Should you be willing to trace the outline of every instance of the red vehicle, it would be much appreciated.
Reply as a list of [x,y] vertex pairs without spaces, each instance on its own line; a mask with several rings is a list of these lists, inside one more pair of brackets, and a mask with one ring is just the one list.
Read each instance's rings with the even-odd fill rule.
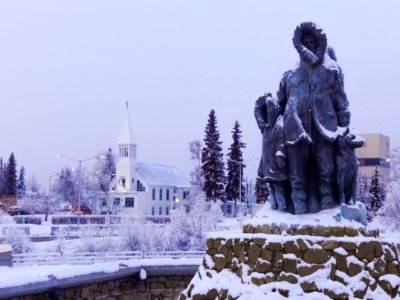
[[88,206],[84,205],[80,205],[80,210],[78,206],[73,206],[72,209],[72,213],[75,214],[89,215],[93,213],[92,212],[90,208]]

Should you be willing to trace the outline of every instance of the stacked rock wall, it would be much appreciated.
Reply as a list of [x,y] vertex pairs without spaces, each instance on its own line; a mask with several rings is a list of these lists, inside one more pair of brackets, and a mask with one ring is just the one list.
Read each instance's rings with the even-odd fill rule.
[[[334,299],[362,298],[371,299],[384,299],[399,296],[400,274],[399,253],[400,249],[399,245],[381,241],[378,237],[379,233],[375,231],[359,230],[352,228],[327,228],[317,227],[296,228],[287,235],[279,235],[277,231],[273,234],[258,233],[232,234],[228,236],[223,233],[214,233],[208,238],[206,256],[202,265],[189,286],[181,295],[181,299],[236,299],[245,293],[253,292],[256,285],[258,294],[263,295],[270,293],[278,293],[287,297],[312,293],[319,293]],[[271,233],[275,230],[279,230],[279,226],[273,225],[266,225],[259,227],[244,227],[245,232],[267,231]]]

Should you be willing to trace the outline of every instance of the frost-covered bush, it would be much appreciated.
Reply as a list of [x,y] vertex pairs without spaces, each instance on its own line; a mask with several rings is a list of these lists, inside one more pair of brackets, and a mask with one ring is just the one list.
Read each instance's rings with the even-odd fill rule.
[[0,224],[13,224],[14,222],[13,218],[9,215],[8,214],[1,211],[0,212]]
[[212,202],[214,201],[207,202],[204,193],[198,191],[195,195],[191,205],[189,213],[185,213],[182,209],[176,211],[171,217],[171,224],[172,230],[175,234],[175,236],[171,238],[175,239],[177,250],[205,250],[205,241],[207,233],[216,229],[217,223],[221,221],[223,217],[221,206],[222,205],[220,201]]
[[150,221],[146,221],[143,217],[139,216],[132,219],[131,223],[127,224],[125,231],[125,243],[127,250],[134,251],[141,251],[145,252],[154,251],[160,251],[158,252],[169,250],[169,241],[170,237],[169,224],[161,224],[153,223]]
[[204,193],[200,192],[195,195],[191,204],[189,213],[187,213],[184,207],[171,211],[170,219],[170,223],[162,224],[156,224],[139,217],[132,220],[125,230],[125,244],[127,250],[148,252],[151,251],[177,251],[204,250],[206,235],[209,231],[215,230],[217,223],[222,220],[223,216],[220,201],[214,202],[206,202]]
[[12,246],[13,252],[17,254],[29,252],[31,248],[31,243],[24,233],[23,233],[16,228],[11,227],[6,230],[4,238],[3,244],[8,244]]
[[386,200],[384,206],[382,210],[386,221],[388,226],[394,227],[394,229],[400,229],[400,217],[399,219],[400,213],[400,181],[394,181],[389,184],[386,196]]

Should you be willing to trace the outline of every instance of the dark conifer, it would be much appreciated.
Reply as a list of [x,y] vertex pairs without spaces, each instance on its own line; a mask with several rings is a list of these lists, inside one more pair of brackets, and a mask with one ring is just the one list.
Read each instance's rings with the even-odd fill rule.
[[25,195],[26,186],[25,185],[25,170],[23,166],[22,166],[19,173],[18,180],[17,191],[18,189],[18,196],[20,197]]
[[17,180],[16,161],[13,153],[11,153],[6,168],[6,173],[5,171],[6,179],[6,194],[9,195],[16,195],[17,189]]
[[260,163],[258,170],[256,179],[255,190],[256,202],[259,204],[263,204],[267,201],[269,194],[269,189],[267,181],[264,178],[264,174],[263,174],[261,162]]
[[201,168],[204,176],[204,184],[203,189],[206,195],[207,201],[221,199],[224,197],[224,188],[225,180],[223,156],[219,132],[217,126],[217,122],[214,110],[211,110],[205,132],[204,145],[202,152],[201,162],[202,162]]
[[369,191],[370,193],[370,207],[366,207],[371,211],[374,216],[376,216],[377,211],[382,207],[385,200],[385,192],[383,186],[380,181],[380,173],[378,169],[378,167],[376,167],[374,172],[371,178]]
[[[236,208],[237,200],[241,199],[243,202],[244,198],[245,190],[243,184],[243,170],[245,166],[243,163],[243,158],[242,149],[246,147],[246,146],[241,140],[242,135],[241,134],[240,125],[238,121],[236,121],[233,128],[232,133],[232,137],[233,141],[230,148],[228,150],[227,159],[227,173],[228,171],[226,190],[225,189],[227,199],[235,200],[235,208]],[[236,218],[236,209],[234,215]],[[239,186],[239,180],[240,182],[240,189]],[[241,194],[241,196],[238,195]]]

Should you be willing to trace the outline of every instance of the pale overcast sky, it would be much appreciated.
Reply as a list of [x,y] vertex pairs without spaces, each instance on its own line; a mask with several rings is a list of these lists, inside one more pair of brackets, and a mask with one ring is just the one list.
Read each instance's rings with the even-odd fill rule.
[[[237,119],[242,126],[243,140],[248,145],[244,152],[244,160],[260,157],[260,134],[253,115],[254,103],[258,96],[268,91],[275,92],[284,71],[295,67],[299,57],[291,42],[294,28],[303,21],[314,21],[327,32],[328,44],[335,48],[339,63],[345,73],[345,86],[352,114],[351,124],[359,133],[379,132],[390,136],[392,146],[400,146],[399,88],[400,84],[400,1],[281,1],[188,0],[98,1],[31,1],[5,0],[0,2],[0,155],[5,159],[14,151],[19,167],[24,164],[28,176],[33,173],[40,179],[43,188],[47,189],[48,178],[67,165],[74,167],[73,163],[55,158],[58,153],[80,159],[89,157],[110,146],[115,150],[125,108],[125,101],[130,101],[130,111],[137,140],[139,161],[175,165],[188,176],[194,164],[189,159],[188,142],[194,139],[203,139],[208,112],[215,108],[224,147],[230,147],[232,126]],[[250,178],[255,177],[258,161],[249,161],[246,175]]]

